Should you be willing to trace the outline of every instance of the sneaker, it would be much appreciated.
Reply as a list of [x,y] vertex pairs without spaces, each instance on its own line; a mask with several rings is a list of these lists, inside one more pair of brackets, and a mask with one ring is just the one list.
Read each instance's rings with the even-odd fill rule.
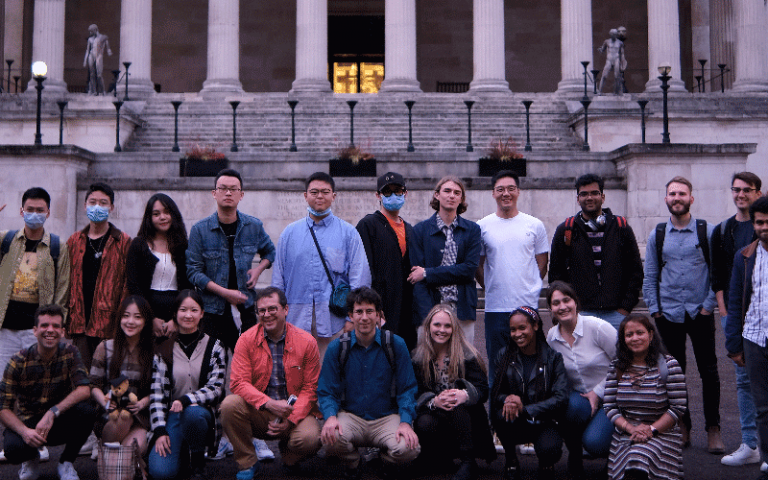
[[58,465],[57,469],[60,480],[80,480],[78,475],[71,462],[63,462]]
[[363,447],[360,452],[360,457],[362,461],[366,463],[370,462],[375,459],[379,458],[380,453],[380,449],[376,447]]
[[493,435],[493,441],[495,449],[497,454],[503,454],[504,452],[504,448],[495,432]]
[[742,443],[738,449],[732,453],[721,458],[721,462],[723,465],[730,466],[738,466],[755,463],[759,463],[761,459],[760,451],[756,448],[751,448],[747,445]]
[[0,462],[6,462],[5,453],[4,455],[4,450],[0,450]]
[[84,443],[79,452],[79,455],[84,456],[84,455],[91,456],[94,448],[98,445],[98,440],[93,432],[91,432],[85,443]]
[[45,462],[49,461],[49,457],[50,457],[47,447],[43,446],[38,449],[40,462]]
[[252,480],[254,477],[256,472],[259,467],[258,463],[247,469],[241,470],[236,474],[236,480]]
[[91,460],[95,460],[94,461],[98,459],[99,450],[98,448],[98,444],[94,446],[92,452],[90,456]]
[[525,444],[521,444],[517,446],[518,450],[521,455],[534,455],[535,453],[535,449],[532,443],[527,443]]
[[218,450],[215,456],[208,459],[215,461],[223,459],[227,456],[233,455],[233,447],[229,441],[226,437],[222,437],[220,441]]
[[275,455],[267,445],[265,441],[260,439],[253,439],[253,444],[255,448],[255,452],[257,457],[260,462],[269,462],[275,460]]
[[761,464],[760,471],[763,472],[768,472],[768,463],[764,462]]
[[19,471],[19,480],[36,480],[39,475],[39,458],[24,462],[23,462]]

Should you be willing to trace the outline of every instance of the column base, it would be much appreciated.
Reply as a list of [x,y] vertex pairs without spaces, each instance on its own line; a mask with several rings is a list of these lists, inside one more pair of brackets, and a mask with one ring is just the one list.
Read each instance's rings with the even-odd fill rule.
[[476,79],[471,82],[469,92],[471,94],[494,93],[511,93],[508,82],[503,79]]
[[203,89],[199,92],[204,96],[215,96],[244,93],[241,82],[237,79],[227,78],[222,78],[220,79],[209,79],[203,82]]
[[738,80],[734,82],[731,91],[735,92],[746,93],[768,93],[768,81],[761,79],[746,79],[744,80]]
[[[563,95],[573,96],[577,95],[584,96],[584,83],[583,78],[579,79],[563,79],[558,84],[558,88],[555,93]],[[588,80],[587,85],[587,93],[592,94],[594,90],[593,83],[592,81]]]
[[[43,89],[41,94],[42,98],[57,97],[63,97],[68,94],[67,85],[63,80],[59,80],[48,78],[42,83]],[[23,93],[29,95],[36,96],[37,93],[36,88],[37,82],[32,78],[27,85],[27,89]]]
[[[669,79],[669,93],[686,93],[685,83],[681,80],[676,78]],[[657,78],[653,76],[646,84],[645,93],[661,93],[661,81]]]
[[[155,93],[154,83],[147,79],[136,79],[130,78],[128,86],[128,94],[129,100],[133,100],[146,99]],[[125,97],[126,91],[124,80],[120,85],[117,86],[117,99],[121,100]]]
[[322,78],[318,79],[303,78],[305,79],[298,79],[294,80],[290,93],[306,92],[327,93],[331,93],[332,91],[330,82],[326,79]]
[[407,92],[418,93],[422,92],[419,82],[415,79],[403,78],[386,78],[382,83],[378,93],[386,93]]

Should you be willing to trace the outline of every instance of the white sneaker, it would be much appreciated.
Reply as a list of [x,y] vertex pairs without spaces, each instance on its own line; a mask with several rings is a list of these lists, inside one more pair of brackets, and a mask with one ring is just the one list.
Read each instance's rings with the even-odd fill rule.
[[761,464],[760,471],[763,472],[768,472],[768,463],[764,462]]
[[264,440],[253,438],[253,444],[255,448],[255,452],[257,457],[260,462],[267,462],[271,461],[275,459],[275,455],[269,448]]
[[45,462],[49,461],[49,452],[47,448],[48,447],[43,446],[38,449],[40,462]]
[[59,463],[57,469],[60,480],[80,480],[78,475],[71,462],[62,462],[64,463]]
[[493,435],[493,442],[495,447],[496,453],[500,454],[505,453],[504,448],[495,432]]
[[746,464],[759,463],[761,459],[760,451],[756,448],[751,448],[747,445],[742,443],[737,450],[730,454],[722,457],[721,462],[723,465],[730,466],[741,466]]
[[36,480],[39,475],[38,466],[39,468],[39,458],[24,462],[23,462],[19,471],[19,480]]
[[233,447],[229,441],[226,436],[222,436],[220,441],[219,446],[217,453],[214,457],[208,459],[215,461],[223,459],[228,456],[233,454]]
[[0,462],[6,462],[5,453],[4,455],[4,450],[0,450]]
[[86,455],[91,456],[94,448],[98,444],[98,440],[92,431],[84,444],[81,448],[79,455],[83,456]]
[[527,443],[525,444],[521,444],[517,446],[518,450],[521,455],[534,455],[535,451],[534,447],[532,443]]

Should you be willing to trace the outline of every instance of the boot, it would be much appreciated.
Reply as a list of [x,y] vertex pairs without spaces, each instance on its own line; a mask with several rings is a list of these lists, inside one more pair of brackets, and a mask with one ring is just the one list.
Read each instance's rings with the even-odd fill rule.
[[472,480],[477,466],[475,459],[466,459],[461,461],[459,468],[452,478],[452,480]]
[[708,452],[714,454],[721,454],[725,453],[725,448],[723,443],[721,439],[720,430],[720,426],[712,426],[707,429],[708,437]]

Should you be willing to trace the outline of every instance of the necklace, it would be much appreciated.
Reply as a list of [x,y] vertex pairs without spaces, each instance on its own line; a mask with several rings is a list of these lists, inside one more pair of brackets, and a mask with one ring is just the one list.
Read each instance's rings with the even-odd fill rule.
[[96,242],[97,246],[94,246],[94,242],[92,241],[90,237],[86,237],[90,246],[94,251],[94,259],[100,259],[102,255],[103,248],[106,237],[106,235],[104,235]]
[[198,342],[202,335],[202,331],[198,330],[198,335],[192,340],[188,343],[186,344],[182,342],[180,337],[181,336],[177,337],[177,342],[181,345],[184,350],[188,350],[191,346]]

